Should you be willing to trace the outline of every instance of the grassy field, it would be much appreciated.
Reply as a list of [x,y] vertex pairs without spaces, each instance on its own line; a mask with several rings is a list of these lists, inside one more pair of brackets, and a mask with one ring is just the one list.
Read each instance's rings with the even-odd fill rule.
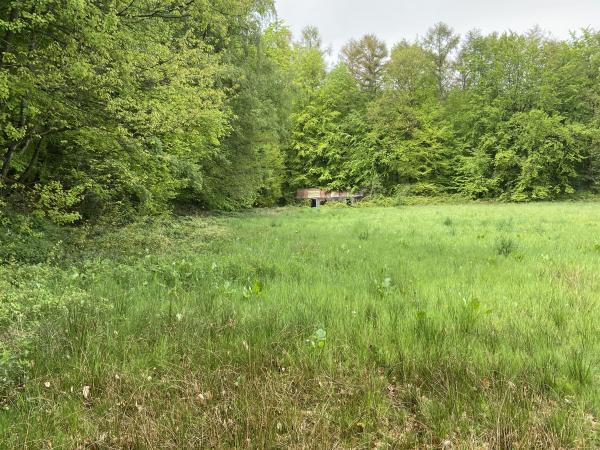
[[108,232],[81,230],[52,248],[43,264],[6,264],[0,270],[0,331],[3,341],[0,362],[0,447],[9,449],[356,448],[508,449],[513,448],[600,448],[600,265],[600,203],[422,206],[381,209],[328,208],[268,210],[229,216],[198,217],[140,223]]

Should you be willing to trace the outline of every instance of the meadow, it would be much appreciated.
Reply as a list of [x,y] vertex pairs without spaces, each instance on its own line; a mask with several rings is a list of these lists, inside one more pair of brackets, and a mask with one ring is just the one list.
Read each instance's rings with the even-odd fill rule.
[[281,448],[423,449],[600,448],[600,203],[545,203],[518,205],[478,204],[381,208],[294,208],[261,210],[244,213],[146,220],[117,229],[75,229],[21,261],[5,261],[0,271],[0,449]]

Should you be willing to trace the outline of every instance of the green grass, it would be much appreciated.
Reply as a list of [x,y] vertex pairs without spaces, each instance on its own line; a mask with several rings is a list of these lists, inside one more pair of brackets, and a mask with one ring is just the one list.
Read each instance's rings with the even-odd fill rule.
[[0,317],[4,345],[0,448],[104,449],[253,448],[600,448],[600,289],[600,203],[524,205],[458,205],[391,208],[296,209],[268,210],[236,215],[141,223],[104,233],[85,230],[42,265],[9,265],[0,270],[0,304],[11,305]]

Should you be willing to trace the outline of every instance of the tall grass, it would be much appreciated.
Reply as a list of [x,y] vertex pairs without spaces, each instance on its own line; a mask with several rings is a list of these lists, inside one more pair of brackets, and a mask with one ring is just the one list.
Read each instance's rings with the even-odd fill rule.
[[[146,223],[88,236],[64,250],[64,257],[41,266],[6,266],[0,271],[1,301],[24,305],[22,317],[5,316],[3,342],[14,364],[0,360],[6,371],[0,420],[0,447],[9,448],[455,448],[599,448],[597,418],[600,414],[600,301],[598,235],[600,228],[600,207],[596,204],[543,204],[535,205],[465,205],[362,209],[272,210],[230,216]],[[27,345],[20,345],[21,333],[27,334]]]

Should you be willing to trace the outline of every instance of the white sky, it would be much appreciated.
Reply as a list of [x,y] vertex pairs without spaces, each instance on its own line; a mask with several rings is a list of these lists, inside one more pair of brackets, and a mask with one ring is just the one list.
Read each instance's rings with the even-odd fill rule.
[[279,17],[289,25],[297,38],[305,25],[316,25],[322,34],[325,48],[331,46],[333,52],[332,59],[336,58],[340,48],[351,38],[357,38],[367,33],[373,33],[386,41],[390,46],[405,38],[411,40],[424,34],[430,26],[439,21],[446,22],[461,34],[476,28],[484,32],[509,30],[523,32],[537,25],[559,38],[567,38],[570,31],[588,27],[600,29],[600,0],[330,0],[275,0]]

